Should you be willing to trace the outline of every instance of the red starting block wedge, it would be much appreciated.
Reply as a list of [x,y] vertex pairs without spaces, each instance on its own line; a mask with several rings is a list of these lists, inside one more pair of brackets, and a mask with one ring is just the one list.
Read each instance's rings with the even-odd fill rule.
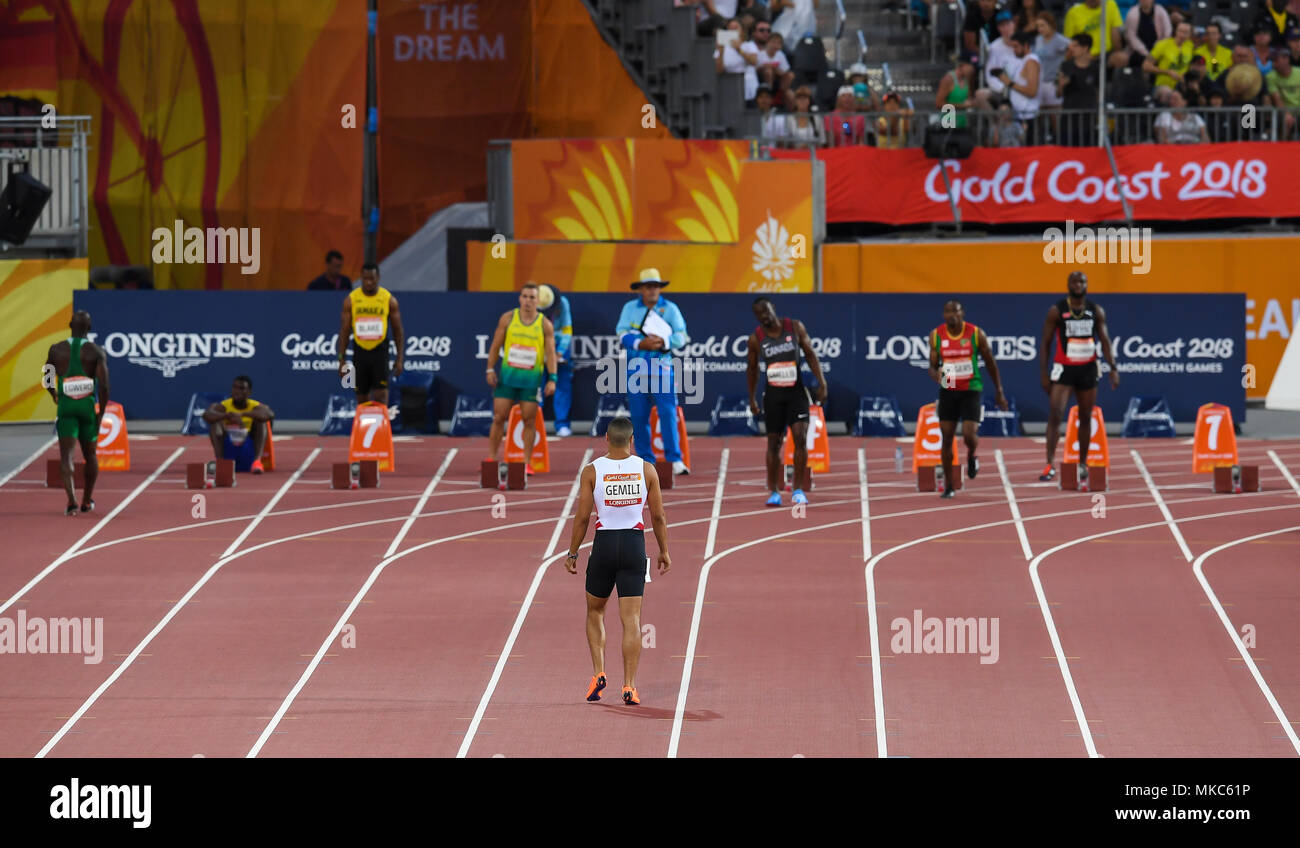
[[[57,459],[47,460],[47,469],[46,486],[50,488],[63,488],[63,483],[61,473],[61,461]],[[74,463],[74,486],[79,487],[85,487],[85,463]]]
[[1064,491],[1084,491],[1099,492],[1107,490],[1107,468],[1103,466],[1088,466],[1088,482],[1081,486],[1078,477],[1078,465],[1074,463],[1063,463],[1060,468],[1059,481],[1060,489]]
[[1214,467],[1213,492],[1218,493],[1229,493],[1234,494],[1246,492],[1260,492],[1259,477],[1259,469],[1257,465],[1235,465]]
[[784,465],[784,481],[786,490],[790,491],[797,487],[804,491],[811,491],[814,486],[814,475],[811,465],[811,461],[805,465],[805,472],[801,480],[796,485],[795,476],[795,469],[793,465]]
[[527,467],[525,462],[521,461],[506,463],[506,487],[510,490],[522,490],[526,489],[527,483]]
[[673,483],[674,475],[672,462],[663,460],[659,460],[654,463],[658,478],[661,490],[673,489]]
[[353,462],[334,463],[332,467],[331,488],[338,489],[375,488],[379,486],[378,460],[362,460]]
[[203,463],[187,463],[186,468],[186,489],[205,489],[217,487],[235,487],[235,464],[233,460],[211,460]]
[[[938,465],[919,466],[917,473],[918,492],[931,492],[940,491],[943,487],[943,467]],[[955,465],[956,475],[953,482],[953,490],[961,490],[963,486],[963,473],[961,465]]]
[[486,459],[481,462],[480,473],[480,484],[482,488],[495,489],[504,488],[504,483],[502,467],[496,460],[490,459]]

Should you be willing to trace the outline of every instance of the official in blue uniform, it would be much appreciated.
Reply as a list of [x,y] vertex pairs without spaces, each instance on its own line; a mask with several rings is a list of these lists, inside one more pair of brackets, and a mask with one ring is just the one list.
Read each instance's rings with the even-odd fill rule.
[[[669,285],[656,268],[645,268],[630,286],[640,296],[624,305],[615,331],[627,355],[627,400],[634,431],[634,449],[646,462],[655,462],[649,419],[651,404],[657,408],[665,458],[673,463],[674,474],[686,475],[691,472],[682,459],[676,426],[677,412],[673,351],[684,348],[688,340],[685,321],[676,305],[660,295],[661,289]],[[667,338],[643,331],[649,321],[652,326],[660,321],[667,325]],[[658,319],[651,319],[652,311]]]
[[552,398],[556,433],[559,438],[572,435],[570,416],[572,401],[572,390],[573,368],[570,353],[573,335],[572,318],[569,302],[565,296],[558,294],[550,285],[540,285],[538,296],[538,308],[553,324],[558,367],[556,387]]

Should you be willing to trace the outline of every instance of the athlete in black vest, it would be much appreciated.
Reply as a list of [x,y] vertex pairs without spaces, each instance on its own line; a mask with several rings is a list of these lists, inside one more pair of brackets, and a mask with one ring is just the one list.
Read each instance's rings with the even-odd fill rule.
[[1068,296],[1049,308],[1043,329],[1040,359],[1042,386],[1049,395],[1049,415],[1046,433],[1046,467],[1038,480],[1046,482],[1055,478],[1054,458],[1060,430],[1071,392],[1075,395],[1078,407],[1079,480],[1087,480],[1086,459],[1090,448],[1092,411],[1096,399],[1099,371],[1096,349],[1098,340],[1109,367],[1112,389],[1117,389],[1120,379],[1107,329],[1105,311],[1087,297],[1087,278],[1083,272],[1075,271],[1068,276]]
[[[767,386],[763,398],[763,412],[767,434],[767,481],[771,493],[766,505],[780,507],[782,475],[781,447],[786,429],[790,429],[794,447],[793,454],[795,481],[802,480],[807,463],[807,431],[810,402],[808,392],[801,375],[801,351],[806,358],[816,381],[816,403],[821,404],[826,396],[826,381],[804,325],[799,320],[778,318],[771,301],[760,296],[753,304],[753,313],[760,323],[748,341],[747,377],[751,412],[757,418],[761,412],[755,396],[761,359]],[[806,504],[808,499],[800,487],[792,492],[792,503]]]

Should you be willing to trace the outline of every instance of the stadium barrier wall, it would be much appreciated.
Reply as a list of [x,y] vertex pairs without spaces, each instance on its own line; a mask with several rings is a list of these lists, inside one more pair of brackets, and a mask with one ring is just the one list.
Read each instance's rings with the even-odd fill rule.
[[56,407],[40,380],[50,345],[68,338],[74,291],[87,289],[88,282],[87,259],[64,260],[36,260],[0,261],[0,421],[10,422],[53,420]]
[[[340,299],[324,293],[76,292],[74,304],[91,312],[99,341],[111,356],[113,395],[133,418],[181,418],[192,393],[225,390],[238,373],[253,377],[255,398],[271,404],[283,419],[319,419],[328,396],[342,391],[335,352]],[[1164,394],[1178,420],[1193,421],[1198,405],[1212,400],[1229,405],[1238,420],[1244,420],[1244,295],[1110,295],[1100,300],[1107,309],[1123,381],[1118,393],[1103,387],[1099,402],[1117,422],[1131,395]],[[805,322],[830,384],[827,419],[851,422],[857,415],[859,395],[896,395],[906,420],[914,420],[920,406],[935,399],[937,387],[927,376],[926,335],[942,321],[942,298],[931,294],[843,294],[774,297],[777,312]],[[432,372],[438,379],[439,418],[450,419],[458,393],[489,395],[483,372],[489,342],[499,316],[518,303],[510,293],[401,293],[407,369]],[[666,293],[683,311],[690,337],[680,389],[689,421],[707,421],[718,395],[746,393],[746,341],[757,325],[751,310],[752,294],[678,294],[670,288]],[[1047,399],[1039,384],[1038,338],[1051,299],[1042,295],[971,295],[964,298],[968,318],[988,333],[1009,395],[1014,395],[1025,422],[1045,419]],[[628,294],[569,292],[574,322],[574,420],[591,420],[596,405],[598,378],[608,390],[619,391],[615,323]],[[37,381],[40,371],[33,364],[29,379]]]

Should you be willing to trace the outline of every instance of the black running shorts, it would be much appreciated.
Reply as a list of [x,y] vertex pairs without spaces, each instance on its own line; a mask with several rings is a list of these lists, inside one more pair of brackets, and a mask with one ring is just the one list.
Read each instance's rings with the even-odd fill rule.
[[355,370],[355,389],[358,395],[368,395],[371,391],[386,389],[388,385],[389,372],[388,355],[388,343],[386,341],[372,350],[354,346],[353,363]]
[[643,595],[647,568],[644,534],[643,529],[601,529],[596,531],[591,553],[588,560],[586,576],[586,591],[595,597],[608,598],[616,585],[619,597],[639,597]]
[[942,422],[954,422],[960,419],[977,423],[981,423],[983,412],[980,391],[972,390],[958,390],[941,388],[936,409],[938,419]]
[[1099,380],[1099,364],[1095,361],[1084,365],[1071,365],[1060,363],[1052,363],[1049,375],[1052,383],[1070,386],[1076,390],[1087,390],[1096,388]]
[[767,435],[784,434],[787,429],[797,422],[807,423],[809,419],[810,401],[807,389],[802,385],[787,388],[767,388],[763,395],[764,417]]

